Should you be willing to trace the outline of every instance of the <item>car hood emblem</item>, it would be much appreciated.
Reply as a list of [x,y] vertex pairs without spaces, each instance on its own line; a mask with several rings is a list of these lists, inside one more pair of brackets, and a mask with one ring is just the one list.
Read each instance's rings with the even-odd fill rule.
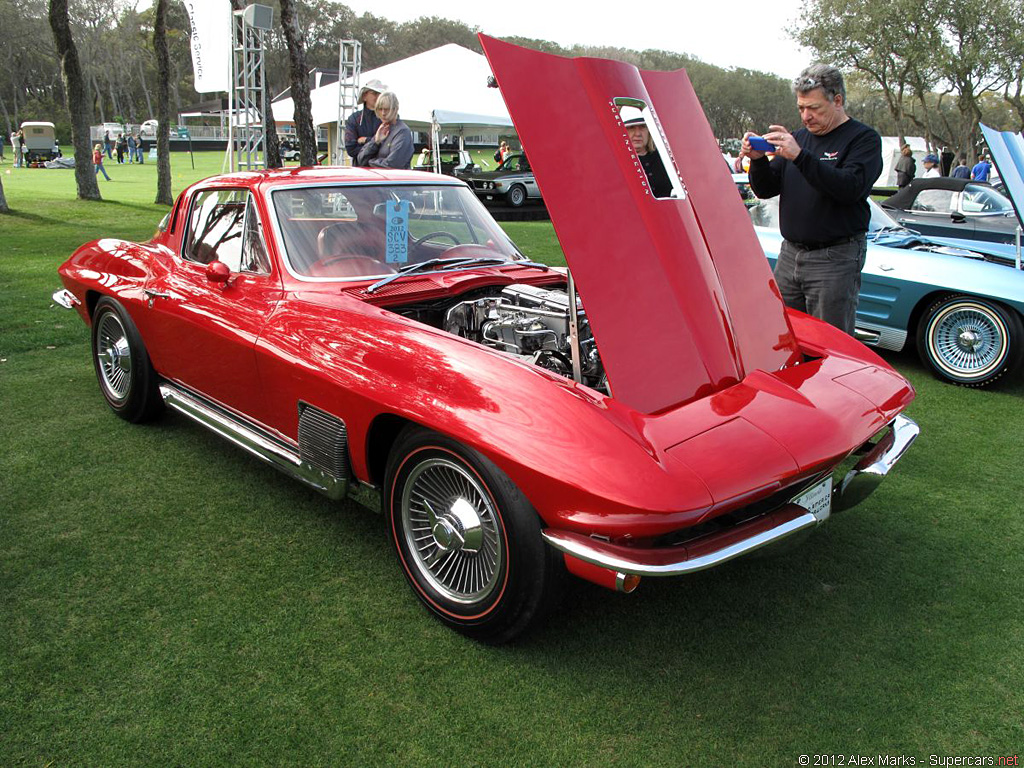
[[[480,39],[532,167],[590,321],[615,399],[644,413],[662,410],[732,385],[756,369],[774,371],[798,359],[798,349],[769,266],[685,71],[643,72],[631,65],[602,59],[568,58],[532,51],[482,35]],[[671,176],[677,170],[685,194],[673,199],[654,199],[638,171],[617,104],[646,104],[667,150],[666,167]]]

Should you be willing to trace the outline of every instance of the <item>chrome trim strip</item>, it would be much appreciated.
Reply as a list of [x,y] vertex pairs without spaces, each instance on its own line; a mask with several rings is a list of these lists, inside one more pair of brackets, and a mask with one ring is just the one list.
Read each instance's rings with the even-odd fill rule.
[[272,439],[257,427],[208,405],[195,396],[169,383],[162,383],[159,388],[161,396],[167,406],[190,418],[256,457],[333,499],[345,498],[348,486],[347,480],[336,478],[302,461],[296,452]]
[[626,574],[655,577],[678,576],[710,568],[773,543],[803,530],[818,525],[818,519],[809,512],[769,530],[701,556],[661,565],[654,565],[637,560],[613,555],[588,544],[586,539],[558,530],[548,529],[541,532],[546,542],[557,549],[587,562]]
[[74,307],[81,304],[81,301],[67,289],[61,289],[52,294],[52,298],[55,303],[66,309],[74,309]]

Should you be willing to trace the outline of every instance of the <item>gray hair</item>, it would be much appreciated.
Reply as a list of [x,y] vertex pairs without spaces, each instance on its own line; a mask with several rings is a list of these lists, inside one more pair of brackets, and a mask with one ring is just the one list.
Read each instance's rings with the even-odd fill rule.
[[835,67],[821,63],[814,63],[802,71],[798,77],[793,80],[792,87],[794,93],[805,94],[816,89],[821,88],[828,99],[832,100],[837,94],[842,96],[844,106],[846,102],[846,91],[842,73]]
[[385,122],[390,123],[397,119],[399,110],[399,102],[397,97],[392,91],[385,91],[378,96],[375,108],[375,112],[380,119]]

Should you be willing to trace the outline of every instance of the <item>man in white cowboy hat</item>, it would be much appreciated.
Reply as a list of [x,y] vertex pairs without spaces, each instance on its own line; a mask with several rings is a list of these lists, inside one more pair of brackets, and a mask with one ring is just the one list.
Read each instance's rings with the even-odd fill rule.
[[387,90],[387,86],[377,79],[370,79],[360,90],[357,102],[363,107],[356,110],[346,119],[344,134],[344,143],[347,154],[354,159],[358,156],[364,144],[374,136],[381,123],[374,110],[378,96]]

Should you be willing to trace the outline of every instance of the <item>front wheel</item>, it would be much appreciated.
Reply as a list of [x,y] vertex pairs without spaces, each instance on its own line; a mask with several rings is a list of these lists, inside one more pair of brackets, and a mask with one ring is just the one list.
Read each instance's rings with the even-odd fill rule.
[[1011,310],[996,302],[967,295],[955,295],[938,300],[924,313],[918,327],[918,349],[921,359],[937,378],[959,385],[973,387],[987,386],[1005,374],[1019,369],[1024,355],[1024,333],[1019,316]]
[[391,540],[407,578],[422,603],[448,626],[468,636],[493,645],[509,641],[542,619],[557,601],[565,569],[560,555],[542,541],[540,522],[536,512],[507,475],[485,457],[451,439],[422,428],[410,427],[399,436],[389,458],[384,488],[384,507]]
[[525,188],[520,185],[514,185],[507,194],[507,200],[510,206],[519,208],[525,204],[527,197]]
[[116,415],[132,423],[138,423],[150,420],[162,411],[163,403],[158,390],[157,377],[139,333],[129,314],[120,303],[109,297],[103,297],[98,301],[93,315],[91,340],[94,365],[101,392]]

